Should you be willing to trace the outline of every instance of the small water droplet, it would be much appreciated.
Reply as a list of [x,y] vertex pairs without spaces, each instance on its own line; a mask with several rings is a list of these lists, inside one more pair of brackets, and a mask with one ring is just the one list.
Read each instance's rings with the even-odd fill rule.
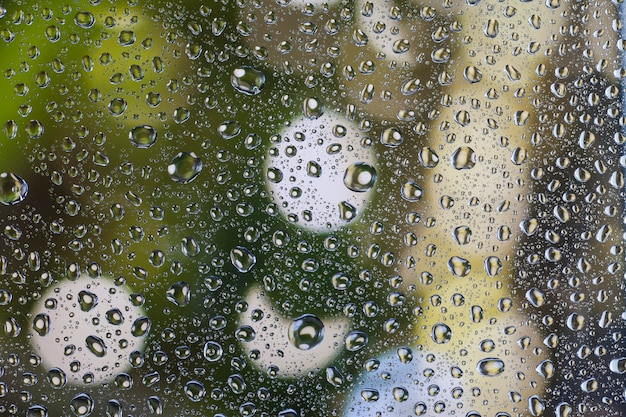
[[152,126],[146,125],[140,125],[142,126],[137,126],[132,129],[129,134],[129,138],[132,144],[138,148],[150,148],[156,142],[157,138],[157,132]]
[[504,371],[505,367],[504,363],[501,359],[497,358],[486,358],[478,362],[477,369],[479,373],[485,376],[496,376],[500,374]]
[[170,176],[175,182],[182,184],[186,184],[194,180],[202,170],[202,161],[194,152],[179,152],[172,160],[168,166],[167,169]]
[[266,79],[265,74],[259,70],[255,68],[247,66],[245,66],[234,69],[231,75],[231,85],[239,92],[252,96],[260,93],[265,85]]
[[4,172],[0,174],[0,203],[7,205],[13,205],[22,201],[26,198],[28,191],[28,185],[24,179],[13,173],[9,172]]
[[293,320],[288,329],[288,336],[291,343],[297,348],[303,350],[309,350],[314,348],[321,343],[324,337],[324,324],[317,316],[310,314],[305,314]]
[[347,167],[344,176],[344,183],[348,189],[357,192],[365,192],[370,190],[375,184],[377,177],[377,173],[374,167],[368,164],[360,162],[351,164]]

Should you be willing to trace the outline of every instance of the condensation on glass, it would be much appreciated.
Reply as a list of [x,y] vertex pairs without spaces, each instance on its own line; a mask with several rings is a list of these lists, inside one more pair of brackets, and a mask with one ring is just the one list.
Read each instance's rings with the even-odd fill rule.
[[195,2],[173,1],[22,1],[0,5],[0,325],[0,415],[28,416],[356,416],[619,416],[626,413],[626,365],[624,285],[624,61],[622,1],[576,1],[252,0]]

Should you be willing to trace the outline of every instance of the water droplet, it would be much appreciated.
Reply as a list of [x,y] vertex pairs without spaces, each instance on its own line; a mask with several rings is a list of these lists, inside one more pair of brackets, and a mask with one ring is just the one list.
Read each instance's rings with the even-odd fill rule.
[[345,382],[345,378],[342,374],[335,366],[331,366],[326,369],[326,379],[328,383],[335,387],[341,387]]
[[464,77],[469,83],[474,84],[480,82],[482,79],[482,74],[480,70],[476,67],[474,66],[469,66],[465,68],[463,73]]
[[4,172],[0,174],[0,203],[7,205],[13,205],[22,201],[26,198],[28,191],[28,185],[24,179],[13,173],[9,172]]
[[377,173],[374,167],[365,163],[358,162],[352,164],[347,167],[344,176],[344,184],[351,190],[357,192],[365,192],[371,189],[375,184],[377,177]]
[[494,19],[488,19],[488,20],[485,25],[484,31],[485,35],[486,36],[490,38],[496,38],[499,32],[499,24],[498,20]]
[[113,116],[117,117],[123,114],[127,108],[127,103],[125,99],[121,98],[113,98],[109,103],[108,107],[109,111]]
[[381,143],[389,147],[396,147],[400,146],[403,142],[404,138],[400,130],[394,127],[391,127],[382,132],[380,139]]
[[96,356],[100,358],[105,356],[107,353],[107,348],[105,344],[103,339],[93,335],[89,335],[85,340],[85,344],[88,349]]
[[378,390],[374,389],[363,389],[361,392],[361,396],[365,402],[369,403],[378,401],[380,396]]
[[542,306],[545,302],[545,295],[543,292],[536,288],[532,288],[528,290],[526,294],[526,298],[534,307],[538,307]]
[[494,256],[490,256],[485,259],[485,269],[487,273],[491,276],[495,276],[498,275],[501,270],[503,266],[502,262],[498,257]]
[[79,305],[82,311],[87,312],[93,309],[98,303],[98,299],[97,295],[89,291],[83,290],[79,292],[78,297]]
[[203,350],[203,354],[204,358],[211,362],[215,362],[222,358],[223,353],[223,349],[219,343],[212,341],[210,341],[205,343]]
[[486,358],[478,362],[477,369],[479,373],[485,376],[496,376],[500,374],[504,371],[505,367],[504,363],[501,359],[495,358]]
[[310,314],[305,314],[293,320],[288,329],[288,336],[291,343],[300,350],[309,350],[315,348],[324,339],[324,324],[317,316]]
[[251,270],[255,266],[256,262],[256,257],[250,250],[246,248],[241,246],[237,246],[230,251],[230,257],[232,265],[240,272],[245,273]]
[[218,127],[218,132],[220,136],[224,139],[229,140],[237,136],[241,131],[241,126],[239,122],[233,120],[229,121],[222,122]]
[[184,387],[184,392],[191,401],[196,402],[200,401],[206,394],[206,390],[203,384],[199,381],[195,380],[191,380],[186,383]]
[[543,360],[536,368],[536,370],[542,377],[547,378],[551,378],[554,374],[555,368],[553,362],[550,360]]
[[182,184],[186,184],[194,180],[202,170],[202,161],[194,152],[179,152],[172,160],[168,166],[167,169],[170,176],[175,182]]
[[408,40],[404,39],[399,39],[393,42],[392,49],[394,53],[401,54],[408,52],[410,48],[410,44]]
[[108,310],[105,314],[105,316],[107,320],[110,324],[118,326],[124,323],[124,317],[122,312],[117,308],[113,308]]
[[47,379],[50,386],[56,389],[63,388],[67,383],[67,377],[65,373],[61,369],[57,368],[53,368],[48,371],[47,375]]
[[317,119],[324,114],[324,106],[322,102],[317,98],[309,97],[304,100],[303,105],[303,111],[306,118],[313,120]]
[[120,32],[118,36],[118,43],[122,46],[129,46],[133,44],[136,40],[136,36],[134,32],[133,31],[125,30],[120,31]]
[[470,262],[466,259],[456,256],[452,256],[449,260],[447,264],[448,268],[455,276],[459,277],[463,277],[468,275],[471,270],[471,266]]
[[621,358],[612,359],[610,363],[610,370],[615,373],[619,374],[623,374],[626,373],[626,357],[619,357]]
[[255,68],[247,66],[245,66],[234,69],[231,75],[231,85],[239,92],[249,95],[256,95],[260,93],[265,85],[266,79],[265,74]]
[[454,168],[458,170],[470,169],[474,167],[476,162],[476,156],[474,150],[469,147],[463,146],[456,149],[451,158],[451,163]]
[[80,27],[86,29],[90,28],[94,25],[95,21],[95,18],[93,14],[89,12],[81,11],[76,14],[74,18],[74,22]]
[[183,107],[178,107],[174,112],[173,119],[177,124],[181,124],[185,122],[190,118],[191,114],[191,113],[187,108]]
[[142,337],[148,334],[152,324],[151,320],[147,317],[140,317],[133,322],[131,329],[131,334],[136,337]]
[[355,330],[350,332],[345,338],[345,346],[348,351],[357,351],[361,349],[366,346],[368,342],[368,338],[367,334],[362,331]]
[[355,219],[358,213],[357,208],[351,204],[345,201],[343,201],[338,204],[339,210],[339,218],[345,222],[349,222]]
[[434,150],[429,147],[423,147],[418,153],[418,157],[420,162],[424,167],[429,168],[434,168],[438,165],[439,159],[438,155],[436,154]]
[[33,323],[32,328],[41,336],[46,336],[50,329],[50,318],[48,314],[44,313],[41,313],[36,315],[33,319]]
[[151,126],[145,125],[135,127],[131,130],[129,134],[129,138],[132,144],[138,148],[150,148],[156,142],[157,138],[157,131]]
[[171,285],[166,292],[166,298],[171,302],[178,306],[183,307],[189,304],[191,295],[190,288],[189,284],[183,281],[179,281]]
[[422,198],[423,194],[423,190],[419,185],[412,181],[407,181],[402,187],[400,191],[401,197],[407,201],[412,202],[417,202]]
[[89,394],[85,393],[81,393],[73,397],[70,401],[70,409],[76,416],[81,417],[89,416],[93,412],[94,408],[94,400]]
[[442,344],[447,343],[451,340],[452,336],[452,331],[449,326],[443,323],[436,323],[432,328],[431,336],[434,342],[438,344]]
[[416,78],[406,80],[403,84],[401,88],[401,93],[404,95],[411,95],[415,93],[421,89],[422,87],[420,79]]
[[467,226],[460,226],[455,228],[453,232],[453,236],[456,242],[461,245],[469,244],[471,239],[472,233],[471,229]]
[[538,417],[543,415],[545,410],[545,404],[538,396],[534,395],[528,399],[528,407],[533,417]]

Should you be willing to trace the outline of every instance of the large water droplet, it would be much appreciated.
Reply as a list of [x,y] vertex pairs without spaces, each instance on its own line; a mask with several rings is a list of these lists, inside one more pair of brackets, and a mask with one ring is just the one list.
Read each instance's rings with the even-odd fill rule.
[[24,179],[13,173],[9,172],[4,172],[0,174],[0,203],[7,205],[11,205],[16,204],[24,200],[28,192],[28,185]]
[[471,266],[470,262],[466,259],[456,256],[452,256],[449,260],[447,264],[449,269],[455,276],[459,277],[463,277],[469,274],[471,270]]
[[345,345],[347,350],[352,351],[357,351],[361,349],[366,346],[368,342],[368,338],[367,334],[362,331],[355,330],[350,332],[345,339]]
[[95,21],[95,18],[93,14],[89,12],[81,11],[76,14],[74,18],[75,23],[80,27],[86,29],[90,28],[94,25]]
[[245,273],[249,271],[253,268],[256,263],[256,257],[250,250],[246,248],[241,246],[237,246],[231,250],[230,255],[231,262],[236,269],[240,272]]
[[70,409],[76,416],[81,417],[89,416],[93,412],[94,408],[94,400],[89,394],[85,393],[81,393],[73,397],[70,401]]
[[205,343],[203,350],[203,354],[204,358],[211,362],[215,362],[222,358],[223,353],[223,349],[219,343],[212,341],[210,341]]
[[482,375],[487,376],[496,376],[500,374],[504,371],[505,367],[504,363],[501,359],[497,358],[486,358],[478,362],[477,369]]
[[190,298],[191,293],[189,284],[183,281],[179,281],[171,285],[166,292],[166,298],[171,302],[178,306],[184,307],[189,304]]
[[476,156],[474,151],[471,147],[462,146],[457,149],[453,154],[451,158],[451,163],[454,168],[459,170],[470,169],[474,167],[476,162]]
[[422,198],[423,192],[422,188],[419,185],[412,181],[407,181],[402,187],[400,191],[401,197],[407,201],[412,202],[417,202]]
[[452,331],[449,326],[443,323],[436,323],[432,328],[431,336],[434,342],[439,344],[443,344],[449,342],[452,337]]
[[266,78],[264,73],[252,67],[244,66],[234,69],[231,75],[231,85],[239,92],[249,95],[256,95],[261,92],[265,84]]
[[62,388],[67,384],[67,377],[64,371],[58,368],[53,368],[48,371],[47,375],[47,379],[50,386],[57,389]]
[[129,136],[131,143],[135,146],[139,148],[150,148],[156,142],[157,138],[157,131],[151,126],[145,125],[135,127],[130,131]]
[[303,110],[305,117],[312,120],[317,119],[324,114],[324,106],[322,102],[317,98],[309,97],[304,100],[303,105]]
[[300,350],[309,350],[314,348],[323,340],[324,334],[324,326],[322,321],[317,316],[310,314],[305,314],[293,320],[288,329],[288,336],[291,343]]
[[173,180],[178,183],[185,184],[194,180],[202,170],[202,161],[194,152],[181,152],[175,156],[170,163],[167,168],[169,174],[172,179]]
[[344,176],[344,184],[351,190],[357,192],[365,192],[371,189],[375,184],[377,177],[377,173],[374,167],[368,164],[361,162],[351,164],[347,167]]
[[45,313],[41,313],[36,315],[33,320],[33,326],[32,324],[33,329],[41,336],[47,335],[50,329],[50,319],[49,315]]
[[206,389],[202,383],[196,380],[192,380],[187,382],[184,387],[184,391],[187,396],[191,401],[196,402],[200,401],[204,397],[206,393]]
[[107,354],[107,348],[103,339],[93,335],[89,335],[85,340],[86,347],[96,356],[100,358],[103,357]]

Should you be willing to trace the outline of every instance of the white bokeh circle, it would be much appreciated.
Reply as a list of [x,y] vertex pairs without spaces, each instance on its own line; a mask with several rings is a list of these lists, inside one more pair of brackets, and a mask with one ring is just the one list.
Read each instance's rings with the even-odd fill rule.
[[[304,117],[291,123],[280,135],[280,140],[270,148],[266,164],[266,182],[272,196],[283,216],[301,227],[318,232],[334,230],[353,221],[362,213],[373,196],[376,184],[375,154],[366,135],[351,121],[339,115],[328,112],[314,119]],[[351,179],[350,172],[356,167],[366,167],[367,175],[351,175],[357,179],[367,179],[368,183],[361,187],[348,186],[347,181]]]
[[56,368],[66,374],[67,382],[79,384],[89,381],[94,383],[110,381],[118,374],[130,368],[129,356],[131,352],[143,349],[148,322],[141,308],[132,304],[130,291],[103,278],[96,279],[81,277],[77,281],[64,280],[48,290],[41,298],[32,312],[31,340],[34,350],[42,359],[44,366],[48,369]]
[[243,347],[249,357],[255,357],[253,364],[258,368],[266,372],[273,367],[278,368],[277,375],[284,378],[295,378],[306,374],[310,371],[322,368],[332,362],[343,349],[344,339],[349,330],[349,321],[346,317],[330,318],[320,318],[324,326],[324,336],[313,348],[299,349],[290,338],[290,328],[294,321],[278,314],[271,301],[260,288],[255,287],[248,294],[246,298],[248,309],[241,317],[240,322],[241,326],[250,326],[254,331],[255,335],[254,339],[243,343]]

